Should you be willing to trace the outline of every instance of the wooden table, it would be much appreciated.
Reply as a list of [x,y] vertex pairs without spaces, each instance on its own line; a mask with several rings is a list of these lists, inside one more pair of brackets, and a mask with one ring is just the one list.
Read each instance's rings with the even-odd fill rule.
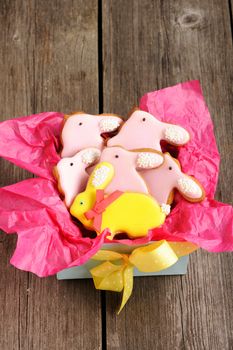
[[[221,155],[221,170],[216,198],[221,201],[232,203],[232,155],[233,151],[232,132],[232,23],[231,2],[226,0],[126,0],[7,0],[0,0],[0,120],[51,110],[66,112],[74,110],[84,110],[91,113],[112,112],[125,115],[144,93],[190,79],[200,79],[215,126],[215,133]],[[91,280],[58,282],[55,277],[40,279],[32,274],[16,270],[8,263],[16,242],[16,236],[0,235],[0,350],[7,350],[55,350],[89,349],[129,350],[212,349],[233,350],[233,253],[211,254],[201,250],[192,255],[188,275],[183,277],[135,278],[133,295],[119,317],[115,312],[120,299],[120,295],[96,291]],[[14,183],[32,175],[1,159],[0,168],[0,186]]]

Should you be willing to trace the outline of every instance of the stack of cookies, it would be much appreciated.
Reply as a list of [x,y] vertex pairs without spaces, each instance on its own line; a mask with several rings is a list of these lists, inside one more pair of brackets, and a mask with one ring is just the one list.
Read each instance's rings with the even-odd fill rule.
[[64,124],[61,136],[62,147],[61,158],[54,170],[58,183],[58,188],[71,215],[75,217],[87,228],[100,234],[108,228],[109,234],[108,238],[112,239],[117,233],[125,233],[130,238],[142,237],[147,235],[149,230],[161,226],[169,214],[176,190],[187,200],[193,202],[198,202],[203,200],[205,196],[204,190],[200,183],[193,177],[182,172],[181,164],[167,152],[163,153],[161,147],[161,141],[178,148],[189,142],[190,134],[181,126],[165,123],[158,120],[152,115],[139,109],[134,109],[125,123],[122,118],[113,114],[91,115],[80,112],[65,116]]

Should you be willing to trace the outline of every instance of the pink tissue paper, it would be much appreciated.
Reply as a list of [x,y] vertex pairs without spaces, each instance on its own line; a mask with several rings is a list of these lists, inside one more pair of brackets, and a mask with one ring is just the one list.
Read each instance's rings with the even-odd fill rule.
[[[0,228],[9,234],[17,232],[18,236],[17,245],[11,261],[14,266],[25,271],[30,271],[42,277],[54,274],[65,268],[83,264],[88,260],[99,250],[106,239],[107,231],[95,238],[83,237],[80,229],[74,222],[60,197],[52,171],[59,160],[60,134],[63,123],[63,114],[55,112],[48,112],[0,122],[0,156],[38,176],[0,189]],[[190,81],[160,90],[148,93],[141,98],[140,109],[147,111],[162,121],[179,125],[187,129],[191,135],[191,141],[179,150],[178,158],[185,173],[196,177],[202,184],[206,192],[206,199],[200,203],[190,203],[186,201],[177,193],[175,200],[175,206],[162,227],[150,231],[147,237],[135,240],[123,239],[121,243],[132,245],[145,243],[154,240],[166,239],[170,241],[190,241],[211,252],[233,251],[233,210],[232,206],[215,201],[214,196],[218,178],[219,166],[220,159],[213,131],[213,124],[198,81]]]

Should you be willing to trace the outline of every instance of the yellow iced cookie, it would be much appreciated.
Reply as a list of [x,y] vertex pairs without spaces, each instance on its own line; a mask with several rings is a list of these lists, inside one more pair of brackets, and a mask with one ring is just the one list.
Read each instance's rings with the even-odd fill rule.
[[96,230],[97,234],[101,234],[105,228],[109,229],[111,233],[110,238],[113,238],[117,233],[124,232],[131,238],[143,237],[147,235],[149,230],[163,224],[165,220],[166,216],[162,209],[155,199],[147,194],[116,191],[108,196],[104,196],[104,189],[110,182],[114,175],[114,168],[110,163],[102,162],[95,167],[90,177],[85,191],[77,195],[70,209],[71,214],[82,222],[86,228]]

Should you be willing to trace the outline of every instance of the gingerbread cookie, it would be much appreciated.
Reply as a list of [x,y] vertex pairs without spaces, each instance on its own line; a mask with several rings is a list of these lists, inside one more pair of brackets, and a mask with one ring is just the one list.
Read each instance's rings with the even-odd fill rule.
[[161,204],[171,204],[173,197],[173,192],[175,189],[179,191],[182,196],[187,200],[191,202],[199,202],[203,200],[205,196],[205,192],[201,184],[193,177],[186,174],[182,172],[180,165],[177,159],[175,159],[168,153],[164,153],[165,160],[161,167],[157,169],[153,169],[145,171],[144,170],[140,172],[147,185],[152,196]]
[[104,139],[102,136],[102,134],[110,133],[117,130],[122,123],[122,119],[118,116],[111,114],[94,115],[86,114],[83,112],[78,112],[69,116],[65,116],[65,121],[63,129],[61,135],[61,139],[63,147],[61,154],[61,157],[70,157],[75,155],[79,151],[86,148],[93,147],[97,148],[102,149],[104,144]]
[[154,198],[142,193],[133,193],[118,191],[106,196],[104,194],[104,190],[114,177],[114,169],[113,165],[107,162],[101,162],[94,169],[90,177],[85,191],[79,194],[75,199],[70,209],[71,214],[82,222],[84,226],[90,229],[96,230],[97,234],[101,234],[107,228],[111,234],[109,239],[113,239],[116,234],[122,232],[126,233],[130,238],[134,238],[146,236],[149,230],[159,226],[163,224],[166,216],[162,209]]
[[99,160],[101,152],[98,148],[88,148],[79,152],[73,157],[62,158],[58,163],[54,170],[54,173],[58,180],[58,187],[61,193],[63,193],[65,198],[65,203],[67,207],[70,207],[76,195],[85,189],[89,175],[86,171],[86,168],[94,164]]
[[114,176],[109,184],[105,189],[105,193],[111,193],[117,190],[125,192],[131,192],[148,193],[148,189],[146,184],[142,177],[138,172],[137,169],[149,169],[156,168],[162,165],[164,161],[163,154],[157,151],[142,149],[144,150],[140,150],[130,151],[126,150],[121,147],[106,147],[102,152],[100,159],[100,162],[107,162],[113,165],[114,169]]
[[127,121],[123,125],[117,135],[108,140],[107,146],[121,146],[129,150],[143,148],[150,148],[156,150],[161,151],[160,141],[163,140],[167,141],[168,143],[176,146],[180,146],[185,144],[189,141],[190,137],[189,133],[183,128],[177,125],[170,124],[162,122],[158,120],[152,115],[146,112],[136,109],[132,113]]

